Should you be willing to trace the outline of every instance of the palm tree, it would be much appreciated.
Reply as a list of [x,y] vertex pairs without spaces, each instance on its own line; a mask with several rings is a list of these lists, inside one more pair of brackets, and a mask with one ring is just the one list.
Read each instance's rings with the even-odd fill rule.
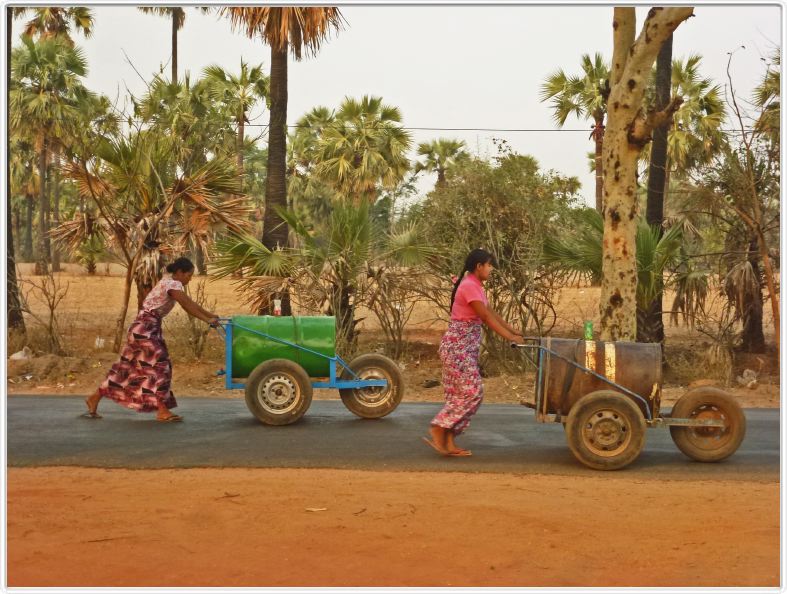
[[334,123],[324,127],[317,140],[316,147],[317,160],[314,170],[317,177],[335,189],[343,198],[352,200],[357,204],[361,202],[374,202],[380,189],[393,189],[404,177],[411,165],[407,157],[411,142],[411,134],[401,127],[401,114],[398,108],[383,104],[381,97],[365,96],[358,100],[346,97],[336,114]]
[[38,156],[40,195],[39,228],[39,251],[37,269],[39,273],[46,273],[50,261],[48,180],[47,176],[50,154],[60,138],[66,136],[77,116],[77,97],[82,91],[80,78],[86,74],[86,61],[80,49],[74,47],[61,37],[56,36],[35,42],[29,36],[23,36],[23,45],[12,52],[13,87],[10,92],[10,127],[12,132],[26,128],[32,131]]
[[366,202],[355,205],[345,201],[336,204],[327,218],[320,222],[316,231],[311,230],[308,220],[294,213],[282,213],[298,239],[298,247],[271,251],[259,241],[247,235],[236,235],[218,243],[217,276],[224,277],[239,271],[243,271],[243,280],[238,282],[241,292],[248,296],[248,302],[257,309],[264,307],[267,296],[271,291],[269,278],[288,276],[297,288],[300,304],[336,318],[337,340],[351,349],[358,335],[356,312],[363,302],[365,283],[375,276],[375,269],[384,263],[397,266],[415,266],[436,252],[413,224],[388,232],[379,226],[370,215],[370,205]]
[[459,161],[468,157],[468,153],[465,150],[465,142],[453,139],[441,138],[427,143],[420,143],[417,150],[418,155],[424,157],[424,161],[415,163],[415,174],[423,171],[432,172],[436,172],[438,177],[436,185],[440,186],[444,184],[446,179],[445,174],[447,169]]
[[94,22],[91,10],[85,7],[43,7],[39,8],[29,8],[20,10],[34,10],[34,17],[26,23],[24,30],[26,36],[42,39],[46,39],[59,36],[63,37],[73,46],[73,41],[70,35],[72,29],[81,32],[86,39],[91,36]]
[[780,133],[780,55],[777,50],[773,55],[763,80],[754,90],[754,104],[762,111],[756,122],[756,131],[763,132],[768,137],[772,144],[778,144]]
[[35,196],[39,194],[39,178],[36,169],[36,157],[32,141],[19,135],[14,135],[10,140],[9,160],[8,164],[9,168],[10,195],[24,195],[26,208],[24,240],[20,240],[21,246],[21,261],[31,262],[33,257],[33,214],[35,203]]
[[136,130],[131,134],[95,134],[85,139],[86,145],[75,149],[75,157],[64,170],[67,177],[75,181],[81,196],[92,203],[98,211],[94,216],[88,208],[53,231],[53,236],[75,252],[94,236],[103,238],[114,254],[126,267],[123,304],[116,324],[115,349],[121,345],[132,283],[136,283],[138,308],[159,277],[162,253],[183,253],[189,244],[198,243],[202,248],[213,232],[223,227],[240,234],[247,230],[250,209],[244,198],[239,196],[238,179],[233,163],[228,158],[214,158],[186,174],[174,166],[179,152],[173,145],[181,141],[160,130]]
[[[33,9],[34,15],[32,19],[25,24],[24,35],[40,40],[56,38],[60,38],[73,48],[74,44],[71,34],[72,29],[81,32],[86,39],[92,35],[93,19],[91,9],[84,7],[43,7]],[[59,201],[60,195],[59,162],[60,146],[55,142],[51,147],[51,153],[52,159],[51,168],[54,175],[51,185],[54,191],[52,218],[54,226],[59,225]],[[51,252],[52,271],[60,271],[60,254],[56,247]],[[21,9],[20,15],[30,9]]]
[[319,160],[318,149],[318,141],[326,127],[335,125],[335,112],[325,106],[317,106],[303,116],[296,122],[295,129],[290,135],[288,143],[288,197],[292,210],[311,222],[311,226],[320,221],[327,220],[330,214],[332,206],[339,198],[334,188],[318,178],[314,170]]
[[[8,328],[24,335],[26,331],[24,319],[22,312],[16,273],[16,262],[14,248],[13,228],[10,221],[11,187],[11,135],[7,134],[6,142],[8,161],[6,172],[7,182],[6,181],[7,211],[8,220],[7,227],[7,298],[7,318]],[[7,38],[6,45],[6,56],[11,56],[12,46],[12,27],[15,14],[19,14],[21,9],[6,7],[6,14]],[[10,60],[7,64],[7,89],[10,89],[11,77]],[[10,103],[7,98],[6,116],[10,121]]]
[[596,211],[601,212],[603,204],[603,173],[601,160],[604,134],[604,122],[607,110],[606,101],[610,68],[601,55],[597,52],[592,58],[586,53],[581,58],[582,75],[578,76],[569,76],[561,68],[549,76],[542,85],[541,102],[551,101],[554,119],[559,127],[563,127],[569,115],[574,114],[577,118],[594,120],[590,137],[595,143],[596,201]]
[[[671,95],[683,97],[683,102],[673,115],[673,124],[668,135],[665,192],[665,200],[669,192],[669,181],[674,174],[681,176],[693,168],[710,163],[714,156],[719,154],[724,145],[724,137],[721,128],[726,116],[721,87],[708,77],[702,77],[700,70],[702,57],[696,54],[689,56],[686,60],[676,59],[672,61]],[[652,93],[655,88],[655,69],[651,76],[648,95],[645,100],[647,106],[653,101]],[[649,159],[650,150],[649,145],[643,152],[641,159]]]
[[248,114],[259,101],[267,99],[269,92],[269,79],[262,70],[262,65],[250,67],[241,59],[240,75],[230,74],[218,65],[213,65],[206,68],[203,73],[212,99],[222,104],[234,115],[237,125],[237,168],[242,182],[244,158],[244,127],[248,120]]
[[[230,18],[233,26],[242,28],[250,38],[260,37],[271,49],[270,98],[270,119],[268,135],[268,156],[265,210],[262,243],[271,250],[288,244],[288,228],[278,212],[287,207],[286,189],[287,77],[287,55],[289,50],[296,60],[300,60],[303,53],[315,55],[332,30],[338,31],[344,22],[338,7],[264,7],[260,8],[242,7],[224,7],[221,12]],[[287,301],[283,306],[290,307]]]
[[[647,192],[646,221],[661,235],[664,216],[664,193],[667,177],[666,173],[667,163],[668,134],[672,124],[671,118],[653,130],[653,141],[650,147],[650,163],[648,175]],[[673,39],[671,35],[663,44],[656,59],[655,76],[655,110],[660,111],[666,108],[671,99],[672,53]],[[663,291],[661,287],[661,278],[652,302],[648,304],[644,311],[638,318],[638,334],[653,337],[655,341],[663,345],[665,337],[662,314],[663,304]]]
[[[172,26],[171,31],[171,43],[172,55],[171,68],[171,82],[177,82],[178,62],[178,32],[184,27],[186,15],[184,8],[180,7],[139,7],[139,10],[147,14],[153,14],[171,19]],[[203,13],[207,13],[210,9],[206,7],[201,7],[197,9]]]
[[[656,295],[666,286],[675,287],[676,297],[672,307],[673,312],[682,312],[685,317],[692,318],[703,308],[707,289],[707,277],[692,268],[689,275],[688,263],[680,249],[684,239],[683,228],[679,225],[674,225],[665,231],[649,224],[643,218],[638,222],[636,238],[637,284],[636,296],[637,310],[637,342],[658,342],[653,336],[649,336],[645,316]],[[578,216],[579,225],[571,236],[546,236],[543,248],[543,262],[557,270],[573,275],[597,278],[602,276],[602,247],[604,222],[600,214],[593,209],[584,209]]]

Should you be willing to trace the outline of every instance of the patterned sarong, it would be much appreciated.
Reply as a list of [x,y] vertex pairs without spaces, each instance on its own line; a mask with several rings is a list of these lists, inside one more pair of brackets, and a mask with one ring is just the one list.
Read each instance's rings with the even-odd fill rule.
[[442,338],[439,350],[440,357],[443,365],[442,376],[446,402],[441,411],[434,418],[430,424],[452,430],[456,436],[467,429],[471,418],[477,411],[483,398],[483,385],[479,365],[479,358],[482,330],[482,323],[451,320],[447,331]]
[[142,412],[156,411],[160,402],[169,409],[177,406],[175,398],[170,390],[172,375],[172,368],[167,348],[162,335],[160,314],[153,312],[142,310],[129,328],[127,342],[120,355],[120,360],[113,365],[99,388],[100,395],[129,408]]

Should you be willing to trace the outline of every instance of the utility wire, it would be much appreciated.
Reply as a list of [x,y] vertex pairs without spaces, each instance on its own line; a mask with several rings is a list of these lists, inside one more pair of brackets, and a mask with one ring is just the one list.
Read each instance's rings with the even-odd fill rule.
[[[469,131],[492,132],[582,132],[587,133],[592,131],[591,127],[578,129],[572,128],[535,128],[531,129],[517,128],[483,128],[449,127],[420,127],[396,126],[398,129],[420,131]],[[321,129],[332,128],[338,128],[334,125],[316,123],[311,125],[305,124],[288,124],[286,128],[317,128]],[[741,129],[720,129],[719,132],[732,133],[741,133]],[[269,124],[260,124],[246,123],[245,127],[260,127],[267,128]],[[359,129],[357,126],[349,125],[348,128]],[[373,127],[361,127],[365,129],[376,129]],[[752,129],[746,129],[747,133],[753,131]]]

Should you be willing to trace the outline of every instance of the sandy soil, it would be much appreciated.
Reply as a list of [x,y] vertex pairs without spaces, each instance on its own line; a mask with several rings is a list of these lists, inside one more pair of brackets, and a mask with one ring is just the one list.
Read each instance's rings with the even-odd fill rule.
[[8,586],[675,586],[779,586],[779,487],[777,483],[633,480],[607,474],[596,478],[449,473],[398,473],[325,470],[215,469],[140,471],[64,468],[10,469],[8,477]]

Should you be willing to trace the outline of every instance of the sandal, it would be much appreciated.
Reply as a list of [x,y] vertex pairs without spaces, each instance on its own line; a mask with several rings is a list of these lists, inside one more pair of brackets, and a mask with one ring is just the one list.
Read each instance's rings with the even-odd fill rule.
[[81,418],[95,419],[99,419],[103,418],[102,415],[98,414],[96,409],[91,410],[90,403],[90,399],[89,397],[84,400],[87,407],[88,407],[88,411],[80,415]]
[[422,440],[440,454],[445,456],[450,454],[448,451],[441,448],[433,441],[426,437],[421,437]]
[[159,422],[181,422],[184,418],[178,415],[174,414],[167,417],[160,418],[158,417],[155,419]]
[[448,456],[457,457],[467,457],[472,456],[472,452],[469,450],[463,449],[459,448],[461,449],[454,450],[447,453]]

